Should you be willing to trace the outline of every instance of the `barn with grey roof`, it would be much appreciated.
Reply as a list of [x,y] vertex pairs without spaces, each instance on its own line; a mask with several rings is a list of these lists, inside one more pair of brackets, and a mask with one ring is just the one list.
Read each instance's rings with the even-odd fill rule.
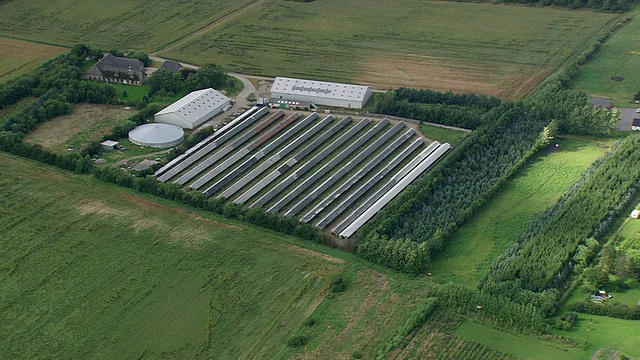
[[271,88],[271,101],[284,100],[303,101],[326,106],[349,108],[363,108],[371,95],[372,91],[370,87],[365,86],[319,81],[307,80],[282,77],[277,77],[274,82]]
[[165,123],[174,125],[188,129],[194,129],[218,114],[227,110],[231,107],[230,98],[211,88],[194,91],[165,108],[154,115],[155,122]]

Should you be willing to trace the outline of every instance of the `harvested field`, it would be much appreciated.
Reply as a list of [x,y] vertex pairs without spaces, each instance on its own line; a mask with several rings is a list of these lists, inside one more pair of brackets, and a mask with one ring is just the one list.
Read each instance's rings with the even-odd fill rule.
[[299,77],[366,84],[385,89],[401,86],[482,93],[510,98],[519,98],[599,32],[615,15],[592,12],[486,4],[408,0],[390,2],[383,0],[368,1],[366,8],[358,1],[325,0],[307,3],[265,0],[257,5],[211,28],[202,34],[176,44],[161,55],[201,64],[211,61],[238,72],[258,75]]
[[80,104],[75,106],[72,114],[58,117],[39,125],[36,130],[28,134],[25,138],[25,142],[41,145],[44,148],[60,154],[66,153],[68,147],[78,147],[86,144],[91,141],[99,140],[102,136],[110,132],[113,127],[123,120],[134,114],[134,110],[127,110],[123,107],[104,105]]
[[[35,68],[45,61],[67,51],[66,49],[59,47],[17,40],[0,37],[0,82],[3,82]],[[6,17],[3,14],[2,18]]]

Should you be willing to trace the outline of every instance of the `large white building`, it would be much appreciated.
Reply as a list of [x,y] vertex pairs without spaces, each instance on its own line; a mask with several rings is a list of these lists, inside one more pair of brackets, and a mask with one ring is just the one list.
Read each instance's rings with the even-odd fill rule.
[[371,87],[356,85],[298,79],[282,77],[277,77],[274,82],[271,88],[271,96],[272,102],[275,100],[288,100],[312,102],[317,105],[321,105],[348,108],[363,108],[372,93]]
[[154,115],[156,122],[171,124],[188,129],[192,129],[200,125],[216,115],[227,110],[231,107],[230,99],[212,88],[194,91],[180,99]]

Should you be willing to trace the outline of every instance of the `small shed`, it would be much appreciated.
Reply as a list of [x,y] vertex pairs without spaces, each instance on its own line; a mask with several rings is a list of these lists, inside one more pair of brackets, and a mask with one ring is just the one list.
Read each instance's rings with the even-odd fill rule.
[[102,150],[111,151],[112,151],[119,145],[119,141],[107,140],[99,144]]
[[640,210],[636,209],[632,211],[631,216],[632,218],[637,219],[640,217]]
[[635,118],[632,120],[632,124],[631,129],[635,131],[640,131],[640,118]]
[[602,107],[609,109],[613,108],[613,100],[611,99],[599,97],[592,97],[591,105]]

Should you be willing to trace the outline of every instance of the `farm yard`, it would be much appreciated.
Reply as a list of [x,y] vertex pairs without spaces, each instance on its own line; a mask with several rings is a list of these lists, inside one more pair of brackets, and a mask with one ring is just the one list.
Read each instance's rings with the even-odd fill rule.
[[157,171],[158,181],[176,183],[190,190],[202,191],[206,197],[221,197],[252,208],[262,207],[269,212],[278,212],[289,218],[294,217],[305,223],[312,223],[322,229],[330,229],[335,234],[348,238],[366,221],[388,202],[413,180],[445,154],[450,146],[420,137],[415,130],[402,122],[392,123],[386,119],[376,122],[366,119],[355,120],[348,116],[337,120],[331,115],[322,118],[314,112],[304,117],[295,112],[287,116],[280,110],[270,113],[267,108],[252,108]]
[[[589,98],[578,90],[595,85],[595,75],[616,69],[598,63],[599,56],[618,56],[631,64],[638,8],[625,13],[603,12],[626,8],[628,1],[571,3],[591,10],[526,5],[405,0],[394,2],[374,0],[365,8],[354,1],[237,0],[147,4],[129,0],[115,7],[96,2],[1,0],[0,35],[74,47],[33,71],[0,84],[0,280],[0,358],[134,358],[371,359],[602,359],[640,357],[636,333],[640,316],[640,223],[632,209],[640,207],[640,135],[617,130],[618,110],[589,106]],[[156,127],[151,121],[208,119],[194,107],[161,119],[153,115],[188,91],[229,85],[228,70],[251,74],[361,83],[390,91],[363,90],[346,84],[315,112],[294,91],[328,95],[334,88],[276,80],[271,95],[275,109],[250,105],[269,92],[265,77],[241,78],[246,91],[226,93],[236,102],[227,115],[187,132],[173,148],[161,150],[132,144],[127,133],[136,126]],[[101,55],[96,46],[158,66],[164,56],[206,66],[189,75],[164,72],[141,87],[81,79],[80,75]],[[624,74],[623,88],[601,88],[620,104],[633,90]],[[125,147],[107,152],[97,143],[109,137]],[[362,103],[340,101],[364,93]],[[626,63],[615,68],[630,71]]]
[[213,26],[201,34],[177,43],[163,51],[159,55],[198,64],[214,62],[236,72],[272,76],[287,76],[366,84],[383,90],[401,86],[481,93],[519,99],[570,56],[583,48],[590,39],[600,33],[615,16],[601,13],[470,3],[407,0],[390,2],[381,0],[370,1],[366,7],[355,1],[326,0],[307,3],[266,0],[236,16]]
[[[67,51],[68,50],[60,47],[6,38],[0,36],[0,82],[3,82],[35,68],[45,61]],[[4,34],[0,29],[0,35]]]

